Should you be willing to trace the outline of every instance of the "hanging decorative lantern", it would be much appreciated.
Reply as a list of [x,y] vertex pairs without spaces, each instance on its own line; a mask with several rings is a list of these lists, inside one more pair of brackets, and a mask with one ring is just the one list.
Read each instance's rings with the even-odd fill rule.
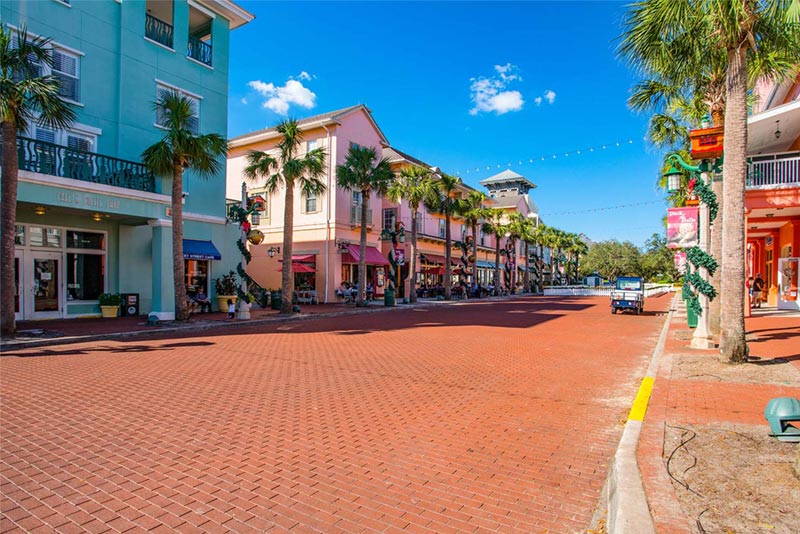
[[251,229],[247,234],[247,239],[251,244],[258,245],[262,243],[264,239],[264,233],[257,229]]
[[681,179],[684,174],[673,165],[672,164],[670,168],[664,175],[667,179],[667,188],[669,193],[675,193],[681,189]]

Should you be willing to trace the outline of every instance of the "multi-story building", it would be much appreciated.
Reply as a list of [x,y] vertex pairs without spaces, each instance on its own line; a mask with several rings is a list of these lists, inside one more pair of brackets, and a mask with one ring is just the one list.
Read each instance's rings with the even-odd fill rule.
[[761,274],[766,284],[767,304],[782,309],[800,310],[798,297],[800,253],[800,73],[782,84],[766,83],[759,84],[760,103],[748,120],[748,171],[745,200],[747,235],[747,276]]
[[[170,199],[171,179],[152,175],[141,163],[142,150],[161,139],[163,130],[153,104],[164,90],[179,91],[194,101],[197,132],[227,134],[229,32],[253,19],[252,15],[229,0],[90,1],[76,0],[5,0],[0,7],[1,21],[14,31],[25,26],[30,34],[52,38],[53,67],[45,67],[61,81],[60,94],[74,106],[78,121],[62,131],[35,125],[18,137],[19,179],[15,265],[18,286],[17,317],[21,319],[86,316],[99,313],[97,297],[102,292],[136,293],[140,298],[140,313],[154,312],[162,318],[174,317]],[[237,230],[226,223],[224,174],[204,181],[188,171],[184,177],[184,225],[187,285],[213,293],[212,279],[233,269],[241,257],[236,248]]]

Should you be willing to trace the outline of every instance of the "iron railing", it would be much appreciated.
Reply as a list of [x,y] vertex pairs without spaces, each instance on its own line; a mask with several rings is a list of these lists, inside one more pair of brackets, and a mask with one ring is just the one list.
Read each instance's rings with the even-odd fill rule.
[[188,43],[187,56],[210,67],[212,64],[212,46],[209,44],[199,39],[190,36]]
[[173,26],[159,19],[148,14],[146,14],[145,36],[150,39],[169,48],[173,48]]
[[747,187],[756,189],[758,188],[781,187],[795,187],[800,186],[800,154],[780,154],[769,156],[758,156],[756,161],[752,161],[748,163]]
[[70,148],[65,146],[24,137],[17,136],[18,166],[21,170],[73,179],[87,182],[107,185],[148,192],[155,192],[155,177],[143,164],[113,157]]
[[[351,225],[360,226],[361,222],[361,205],[352,205],[350,212],[350,221]],[[371,209],[367,209],[367,226],[373,226],[373,214]]]

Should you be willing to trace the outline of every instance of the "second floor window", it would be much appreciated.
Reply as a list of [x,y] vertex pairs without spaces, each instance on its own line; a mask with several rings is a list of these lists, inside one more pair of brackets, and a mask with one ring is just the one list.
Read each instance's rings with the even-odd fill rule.
[[466,226],[467,225],[463,224],[461,226],[461,237],[463,240],[466,236]]
[[304,213],[313,213],[317,212],[317,197],[316,193],[307,193],[305,196]]
[[352,202],[353,206],[360,206],[361,204],[362,195],[360,191],[353,191],[352,194]]
[[480,233],[480,244],[481,246],[485,246],[485,234],[483,230],[481,230]]
[[81,101],[80,100],[79,56],[59,49],[54,48],[52,51],[53,64],[52,69],[52,75],[59,80],[59,94],[66,99],[77,102]]
[[394,230],[397,220],[397,211],[395,208],[383,209],[383,229]]
[[[200,108],[200,99],[193,95],[187,93],[176,88],[158,84],[157,89],[157,101],[160,101],[163,95],[171,92],[178,93],[188,98],[192,106],[193,115],[189,122],[189,128],[193,133],[198,134],[199,130],[200,118],[199,114]],[[158,107],[157,111],[156,124],[160,126],[164,126],[165,120],[162,110]]]
[[438,231],[439,233],[439,237],[444,238],[445,238],[446,234],[446,221],[443,219],[439,219],[439,227]]
[[307,152],[310,152],[320,147],[320,145],[319,140],[309,140],[311,141],[307,141]]
[[424,233],[424,229],[423,218],[420,212],[416,212],[416,218],[417,232],[420,233]]

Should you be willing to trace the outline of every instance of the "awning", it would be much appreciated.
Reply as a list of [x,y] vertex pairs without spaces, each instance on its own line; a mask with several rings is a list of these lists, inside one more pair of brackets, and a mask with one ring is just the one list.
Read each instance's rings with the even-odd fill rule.
[[494,269],[496,265],[492,262],[484,261],[482,260],[478,260],[475,265],[479,268],[489,268]]
[[[421,270],[420,273],[423,274],[427,274],[441,276],[445,275],[445,267],[441,266],[433,267]],[[464,274],[462,268],[456,267],[451,270],[451,275],[459,275]]]
[[[371,265],[381,265],[386,266],[390,265],[388,259],[382,255],[376,247],[366,246],[366,264]],[[346,252],[342,256],[342,263],[358,263],[360,258],[360,245],[354,244],[349,244]]]
[[[312,254],[304,254],[294,255],[293,253],[291,261],[294,263],[316,263],[316,255]],[[279,261],[281,262],[284,260],[280,259]]]
[[221,254],[212,242],[208,241],[187,239],[183,239],[183,247],[184,259],[199,260],[221,260]]
[[[446,260],[445,256],[434,254],[420,253],[421,258],[424,263],[431,264],[440,264],[444,265]],[[457,259],[451,256],[451,265],[458,265]]]
[[[311,266],[296,262],[292,261],[292,273],[313,273],[317,271]],[[282,267],[278,269],[278,272],[282,272]]]

